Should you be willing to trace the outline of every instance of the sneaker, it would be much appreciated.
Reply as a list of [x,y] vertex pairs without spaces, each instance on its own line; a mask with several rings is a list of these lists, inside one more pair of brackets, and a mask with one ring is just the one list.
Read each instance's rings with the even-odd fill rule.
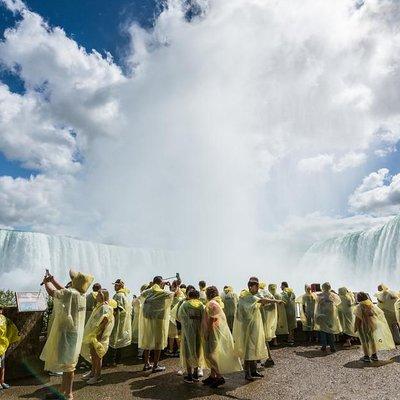
[[150,364],[145,364],[143,368],[143,371],[148,371],[152,369],[152,365]]
[[371,361],[370,357],[368,356],[364,356],[362,359],[362,361],[366,363],[370,363]]
[[193,377],[188,375],[184,377],[184,382],[189,384],[193,384],[194,382]]
[[90,370],[89,372],[88,372],[84,374],[83,373],[82,380],[88,380],[94,376]]
[[269,368],[274,366],[275,365],[275,361],[274,363],[273,359],[268,359],[262,364],[265,368]]
[[90,378],[86,383],[89,385],[92,385],[102,382],[102,381],[101,377],[94,377]]
[[249,381],[251,382],[256,380],[256,378],[251,375],[246,373],[245,376],[245,380]]
[[164,351],[164,355],[169,357],[173,357],[174,355],[173,351],[172,351],[168,349]]
[[202,381],[203,385],[211,385],[213,383],[214,379],[213,377],[209,376],[209,377],[203,380]]
[[203,377],[204,376],[203,369],[199,367],[198,369],[198,373],[197,374],[199,378]]
[[179,376],[183,376],[183,371],[182,370],[178,370],[176,374]]
[[374,362],[379,361],[377,354],[372,354],[370,358],[371,361],[376,361]]
[[324,352],[326,351],[326,346],[322,346],[320,350]]
[[6,383],[2,383],[1,385],[2,389],[9,389],[10,387],[10,385]]
[[162,372],[165,371],[166,368],[164,366],[156,365],[158,366],[153,366],[152,371],[154,373]]
[[225,379],[222,377],[214,379],[212,383],[210,384],[210,388],[217,388],[222,385],[225,384]]
[[256,379],[259,379],[264,377],[264,375],[256,371],[257,372],[252,373],[251,376],[252,377]]
[[50,376],[61,376],[64,374],[61,372],[53,372],[49,371],[48,374]]

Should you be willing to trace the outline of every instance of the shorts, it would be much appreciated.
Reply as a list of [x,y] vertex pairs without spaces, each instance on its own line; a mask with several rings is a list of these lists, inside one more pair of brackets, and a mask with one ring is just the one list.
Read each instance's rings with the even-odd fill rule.
[[0,356],[0,368],[4,368],[5,366],[5,354],[4,354]]

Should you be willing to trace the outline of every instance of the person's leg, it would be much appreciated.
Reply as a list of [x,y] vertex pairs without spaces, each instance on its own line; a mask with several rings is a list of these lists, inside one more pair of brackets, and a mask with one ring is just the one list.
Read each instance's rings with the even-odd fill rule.
[[327,336],[328,341],[330,348],[331,352],[337,351],[336,350],[334,338],[334,335],[332,333],[328,333]]
[[116,349],[116,353],[115,360],[116,364],[120,364],[121,363],[122,355],[122,350],[123,349],[120,348]]
[[159,362],[161,351],[159,350],[154,350],[154,367],[158,366],[158,362]]
[[147,370],[145,369],[150,369],[151,367],[149,359],[150,355],[150,350],[146,349],[144,350],[143,351],[144,368],[142,369]]
[[0,367],[0,384],[3,384],[4,383],[5,373],[5,369],[4,367]]
[[62,393],[66,396],[67,399],[72,399],[73,397],[73,387],[74,371],[70,372],[64,372],[63,374],[62,381],[63,381],[62,385],[63,389]]
[[319,332],[320,338],[320,342],[322,351],[323,350],[325,350],[327,345],[327,334],[325,332],[321,331]]

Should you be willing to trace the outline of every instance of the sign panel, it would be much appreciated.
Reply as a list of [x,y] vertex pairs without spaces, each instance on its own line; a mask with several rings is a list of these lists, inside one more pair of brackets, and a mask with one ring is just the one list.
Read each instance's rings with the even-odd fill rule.
[[43,292],[16,292],[16,297],[18,309],[19,312],[34,312],[45,311],[47,308],[47,300]]

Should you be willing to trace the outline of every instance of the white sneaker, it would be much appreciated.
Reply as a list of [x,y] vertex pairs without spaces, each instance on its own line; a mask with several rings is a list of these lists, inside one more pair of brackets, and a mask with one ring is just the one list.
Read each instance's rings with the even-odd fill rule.
[[84,380],[88,380],[93,377],[93,375],[91,371],[88,372],[82,375],[82,379]]
[[90,378],[86,383],[89,385],[92,385],[102,382],[102,381],[101,377],[94,377]]
[[177,373],[178,376],[183,376],[183,371],[182,370],[178,370]]
[[198,377],[200,377],[200,378],[204,376],[202,368],[199,367],[198,370]]

